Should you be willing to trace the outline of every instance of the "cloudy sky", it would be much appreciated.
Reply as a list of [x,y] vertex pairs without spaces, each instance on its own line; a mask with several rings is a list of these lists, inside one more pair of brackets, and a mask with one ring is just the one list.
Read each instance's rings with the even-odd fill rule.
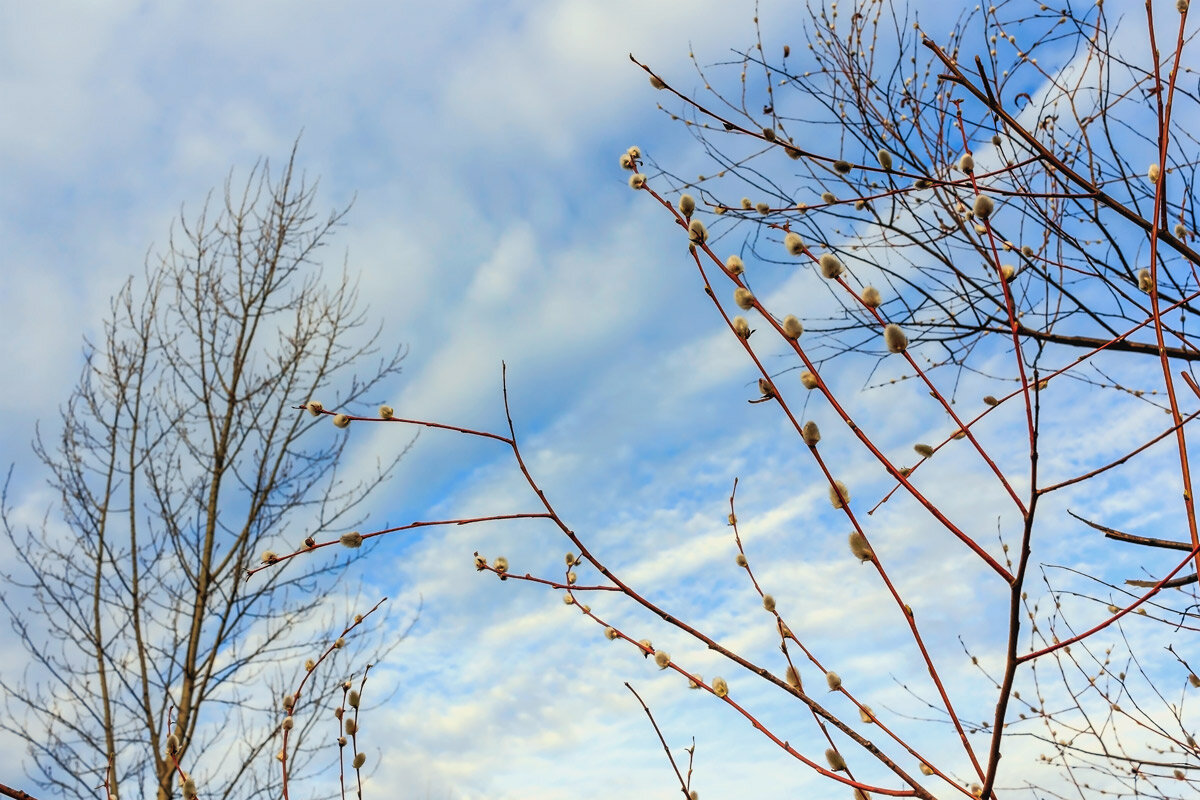
[[[507,362],[513,414],[530,467],[564,518],[617,572],[667,609],[763,664],[781,670],[771,619],[733,560],[736,550],[725,522],[732,480],[739,478],[740,528],[757,575],[812,645],[872,706],[919,717],[930,694],[893,605],[845,550],[845,521],[832,514],[823,483],[773,404],[751,405],[756,374],[700,289],[680,231],[644,196],[631,192],[616,159],[631,144],[683,175],[707,165],[693,137],[655,108],[660,100],[628,53],[688,90],[698,82],[687,55],[715,63],[755,41],[750,3],[537,2],[407,3],[230,2],[162,4],[113,0],[99,5],[0,2],[0,314],[8,332],[0,367],[10,379],[1,398],[0,455],[16,467],[9,500],[21,519],[39,519],[54,501],[29,447],[36,422],[49,427],[78,374],[82,337],[95,337],[110,295],[163,243],[180,208],[197,208],[231,168],[243,172],[262,156],[279,162],[300,132],[299,165],[320,182],[319,204],[354,206],[325,256],[332,274],[346,259],[387,338],[411,348],[403,373],[384,394],[401,415],[501,431],[500,362]],[[694,785],[702,796],[794,796],[814,779],[718,701],[648,663],[544,589],[475,572],[471,553],[508,557],[514,572],[559,577],[568,543],[545,524],[509,523],[437,531],[378,544],[356,576],[366,596],[391,596],[389,625],[402,626],[419,602],[423,610],[410,636],[379,666],[376,679],[395,699],[370,712],[373,797],[400,783],[429,798],[670,796],[678,785],[626,680],[646,698],[676,753],[696,739]],[[994,698],[962,649],[995,647],[1003,588],[907,501],[895,500],[869,519],[913,569],[896,575],[970,717],[989,718]],[[373,502],[372,513],[388,523],[537,507],[504,448],[428,431]],[[650,637],[694,673],[726,675],[735,695],[804,752],[819,759],[824,747],[800,712],[780,695],[632,605],[600,595],[593,608],[636,638]],[[1015,517],[975,459],[949,453],[926,472],[930,495],[999,554],[998,530],[1013,542]],[[828,377],[896,453],[947,431],[941,413],[922,409],[920,388],[859,396],[871,364]],[[807,412],[827,425],[840,476],[873,506],[887,484],[824,406]],[[1083,438],[1098,460],[1162,425],[1160,411],[1098,406],[1095,429],[1120,432]],[[354,426],[351,464],[368,465],[408,441],[398,430]],[[793,3],[764,3],[761,13],[771,49],[798,34]],[[1004,464],[1019,471],[1024,446],[1001,422],[981,432]],[[1094,536],[1074,526],[1046,548],[1040,560],[1083,553]],[[1154,502],[1151,487],[1135,486],[1109,505],[1116,514]],[[817,283],[773,283],[773,299],[802,305]],[[938,722],[920,735],[930,748],[952,748],[952,733]],[[0,759],[0,782],[22,785],[21,767],[12,755]],[[1044,459],[1065,470],[1084,457],[1073,451]],[[1046,424],[1070,423],[1066,401]]]

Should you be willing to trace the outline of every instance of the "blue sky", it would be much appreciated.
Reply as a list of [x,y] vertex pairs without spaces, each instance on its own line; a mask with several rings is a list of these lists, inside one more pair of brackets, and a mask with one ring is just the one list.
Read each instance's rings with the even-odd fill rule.
[[[699,288],[679,231],[644,197],[630,192],[616,157],[632,143],[684,175],[705,168],[694,139],[654,108],[661,99],[626,56],[631,52],[683,87],[696,83],[687,52],[711,63],[753,43],[752,6],[740,3],[537,2],[435,4],[275,2],[170,5],[115,1],[86,8],[53,2],[0,4],[0,236],[0,314],[10,332],[0,369],[17,378],[0,399],[0,456],[17,467],[10,497],[18,519],[38,521],[54,501],[28,446],[37,422],[49,427],[79,372],[81,336],[95,336],[111,295],[165,239],[179,208],[196,209],[232,166],[240,175],[261,156],[282,160],[300,130],[299,164],[321,182],[320,204],[355,204],[325,258],[331,274],[346,260],[387,337],[412,349],[388,397],[399,414],[500,431],[500,361],[507,361],[513,412],[531,467],[566,519],[627,579],[680,615],[765,663],[776,649],[772,626],[732,560],[736,551],[724,522],[732,479],[738,476],[743,535],[761,581],[808,629],[814,643],[875,708],[920,709],[892,678],[912,673],[912,655],[868,573],[845,554],[845,532],[773,405],[747,405],[757,376]],[[376,674],[397,696],[368,715],[376,797],[400,781],[437,797],[539,798],[668,795],[677,789],[652,731],[622,682],[628,680],[646,697],[674,747],[697,741],[695,785],[703,796],[792,796],[814,780],[709,696],[690,692],[541,589],[476,574],[470,554],[506,555],[514,571],[556,576],[568,544],[546,526],[510,523],[440,531],[379,544],[356,576],[366,597],[392,596],[391,626],[423,603],[417,627]],[[910,503],[897,499],[870,520],[915,567],[897,578],[928,627],[954,692],[989,717],[992,701],[955,640],[964,619],[991,620],[1000,595],[961,548],[947,546]],[[374,501],[373,516],[391,522],[533,507],[508,454],[499,447],[427,432]],[[739,697],[819,756],[811,731],[765,687],[628,605],[597,599],[596,610],[652,639],[702,675],[725,674]],[[883,444],[897,451],[946,433],[944,417],[918,409],[919,389],[857,396],[869,367],[853,364],[832,381],[876,424]],[[993,551],[996,527],[1015,532],[995,490],[969,456],[947,452],[928,468],[930,489],[951,516],[978,521]],[[1161,413],[1101,405],[1083,450],[1097,459],[1161,424]],[[408,440],[405,433],[354,425],[350,465],[361,471]],[[838,475],[866,498],[886,485],[866,458],[832,432],[832,446],[845,446]],[[1153,505],[1153,488],[1142,485],[1105,499],[1113,513]],[[803,304],[815,287],[797,278],[768,286],[773,302]],[[1077,526],[1044,549],[1044,560],[1090,551]],[[980,434],[1014,465],[1024,452],[1000,423]],[[779,31],[793,23],[793,4],[764,3],[764,28]],[[1046,426],[1069,428],[1072,404],[1066,395]],[[985,625],[965,631],[973,648],[994,644]],[[0,782],[21,785],[20,767],[5,759]],[[1045,458],[1049,469],[1082,456],[1064,450]],[[946,747],[947,730],[933,730],[928,746]]]

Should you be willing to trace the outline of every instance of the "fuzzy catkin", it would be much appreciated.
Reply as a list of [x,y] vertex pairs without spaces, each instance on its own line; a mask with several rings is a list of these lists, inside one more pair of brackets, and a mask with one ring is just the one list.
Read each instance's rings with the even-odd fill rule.
[[836,672],[828,671],[826,674],[826,681],[830,691],[835,691],[842,687],[842,679],[838,676]]
[[981,219],[985,220],[989,218],[993,212],[995,207],[994,201],[987,195],[980,194],[975,198],[972,209],[975,216]]
[[865,286],[862,292],[862,301],[865,306],[872,308],[877,308],[882,305],[882,298],[879,290],[872,286]]
[[826,759],[832,771],[843,771],[847,769],[846,761],[837,750],[833,748],[828,748],[825,752]]
[[849,491],[843,482],[836,479],[829,488],[829,497],[833,508],[838,509],[842,508],[849,503],[850,497]]
[[802,432],[802,437],[804,442],[810,446],[815,446],[821,439],[819,428],[815,422],[810,420],[803,425]]
[[821,271],[824,277],[831,280],[835,279],[842,274],[844,268],[842,263],[838,257],[830,253],[825,253],[819,257],[819,263]]
[[744,310],[748,310],[754,307],[755,297],[749,290],[742,287],[737,287],[734,292],[734,300],[737,306]]
[[885,170],[891,170],[893,165],[893,158],[891,153],[887,149],[881,148],[876,152],[877,159],[881,167]]
[[793,232],[789,232],[784,238],[783,242],[786,249],[790,254],[798,256],[802,254],[804,250],[804,243],[801,237],[797,234]]
[[696,207],[695,199],[690,194],[682,194],[678,202],[678,207],[681,214],[686,218],[690,218],[694,212]]
[[855,531],[849,534],[849,546],[852,553],[860,562],[864,562],[873,560],[874,554],[865,537],[860,531]]
[[751,332],[748,321],[742,316],[735,316],[732,321],[732,327],[736,335],[743,340],[749,339]]
[[717,697],[722,698],[728,696],[729,691],[727,681],[721,677],[715,677],[712,682],[712,688],[713,692]]
[[736,255],[730,255],[726,260],[726,269],[730,274],[735,276],[743,274],[744,270],[744,264],[741,258]]
[[692,219],[688,225],[689,240],[694,244],[702,244],[706,242],[708,236],[706,227],[699,219]]
[[893,323],[886,326],[884,332],[884,341],[889,351],[893,353],[901,353],[905,351],[908,345],[908,340],[902,329],[897,325]]
[[803,326],[797,317],[793,315],[786,315],[781,326],[785,335],[790,339],[798,339],[803,333]]
[[800,378],[801,383],[806,389],[811,390],[815,389],[820,385],[817,376],[810,371],[805,370],[801,373]]

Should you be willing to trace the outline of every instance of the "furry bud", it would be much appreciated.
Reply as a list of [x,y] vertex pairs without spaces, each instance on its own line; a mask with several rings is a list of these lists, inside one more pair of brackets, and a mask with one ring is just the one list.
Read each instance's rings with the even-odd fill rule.
[[694,244],[703,244],[707,239],[707,230],[703,223],[697,219],[692,219],[688,225],[689,240]]
[[976,217],[986,220],[990,217],[994,210],[995,205],[993,200],[988,195],[977,195],[973,204],[973,212]]
[[348,415],[342,414],[338,414],[333,417],[333,423],[335,427],[344,429],[348,427],[351,421]]
[[732,321],[732,327],[736,335],[743,340],[749,339],[751,332],[748,321],[742,316],[735,316]]
[[797,234],[793,232],[788,232],[784,238],[783,242],[785,247],[790,254],[798,256],[802,254],[804,250],[804,244],[802,238]]
[[836,749],[830,748],[825,751],[825,757],[832,771],[845,771],[847,767],[845,760]]
[[734,300],[737,306],[744,310],[748,310],[754,307],[755,297],[749,290],[742,287],[737,287],[734,292]]
[[842,685],[842,679],[833,671],[826,672],[826,681],[830,691],[837,691]]
[[891,170],[893,165],[893,159],[892,154],[887,150],[882,148],[877,151],[877,159],[881,167],[885,170]]
[[874,554],[865,537],[860,531],[854,531],[849,536],[849,546],[852,553],[861,562],[873,560]]
[[908,345],[907,337],[899,326],[895,324],[889,324],[885,327],[884,334],[884,341],[889,351],[893,353],[901,353],[905,351]]
[[819,381],[816,375],[809,371],[806,370],[801,373],[800,378],[801,383],[806,389],[811,390],[816,389],[819,385]]
[[849,162],[842,160],[838,160],[833,163],[833,167],[836,172],[841,175],[846,175],[852,170],[852,166]]
[[363,536],[358,531],[352,531],[342,535],[339,540],[342,545],[348,548],[354,549],[360,547],[363,542]]
[[798,318],[793,315],[787,315],[784,319],[781,326],[785,335],[792,340],[797,339],[803,334],[803,327]]
[[728,697],[729,690],[725,679],[721,677],[715,677],[712,682],[712,689],[715,695],[720,698]]
[[629,179],[629,185],[632,189],[639,190],[645,186],[646,182],[646,176],[642,173],[633,173]]
[[963,172],[969,174],[974,172],[975,166],[973,158],[970,154],[965,154],[960,158],[959,165],[959,169]]
[[1149,165],[1147,172],[1147,177],[1150,183],[1157,183],[1161,175],[1161,166],[1157,163],[1153,163]]
[[1138,287],[1142,292],[1150,293],[1154,287],[1154,283],[1151,271],[1147,268],[1141,268],[1138,273]]
[[323,404],[317,400],[310,400],[306,405],[307,410],[314,416],[319,416],[323,410]]
[[842,262],[834,255],[830,253],[825,253],[819,257],[819,266],[824,277],[831,280],[836,278],[842,274],[844,268]]
[[838,509],[842,508],[847,505],[850,499],[850,495],[847,488],[843,482],[835,480],[829,488],[829,497],[833,508]]
[[694,212],[696,207],[695,199],[690,194],[684,194],[679,198],[678,205],[680,213],[686,218],[690,218]]
[[730,255],[726,260],[726,270],[732,275],[737,276],[743,274],[744,270],[744,264],[741,258],[736,255]]
[[394,418],[394,410],[391,406],[385,405],[381,405],[379,408],[379,417],[386,420]]
[[802,437],[804,442],[810,446],[815,446],[821,439],[819,428],[815,422],[810,420],[803,425],[802,432]]
[[882,303],[882,299],[879,291],[874,286],[866,286],[863,290],[861,299],[864,305],[871,308],[878,308]]
[[654,660],[657,666],[661,669],[666,669],[669,665],[671,660],[669,654],[664,650],[660,650],[655,653]]
[[925,458],[931,458],[934,454],[934,448],[927,444],[919,443],[913,446],[915,452]]
[[772,595],[769,594],[765,594],[762,600],[762,604],[765,610],[769,612],[774,612],[776,609],[776,602]]

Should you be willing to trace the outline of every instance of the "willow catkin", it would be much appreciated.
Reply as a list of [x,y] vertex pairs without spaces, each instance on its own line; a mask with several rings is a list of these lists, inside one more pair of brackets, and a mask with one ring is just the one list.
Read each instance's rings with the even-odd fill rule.
[[726,260],[725,266],[728,272],[732,275],[737,276],[743,274],[744,270],[744,263],[740,257],[736,255],[730,255]]
[[797,317],[793,315],[786,315],[781,326],[785,335],[790,339],[798,339],[803,333],[803,326]]
[[734,292],[734,300],[737,306],[744,310],[748,310],[754,307],[755,299],[754,295],[747,289],[742,287],[737,287]]
[[1138,273],[1138,287],[1142,292],[1150,293],[1154,287],[1154,283],[1151,271],[1147,268],[1141,268]]
[[750,338],[751,332],[748,321],[743,316],[736,316],[732,321],[732,327],[736,335],[743,340]]
[[985,220],[989,218],[994,211],[995,205],[993,200],[987,195],[980,194],[975,198],[972,209],[975,217]]
[[702,244],[706,242],[708,236],[706,226],[698,219],[692,219],[689,223],[688,227],[689,239],[693,244]]
[[925,458],[931,458],[934,454],[934,448],[927,444],[919,443],[913,446],[915,452]]
[[829,488],[829,497],[833,508],[838,509],[842,508],[849,503],[850,497],[849,491],[843,482],[836,479]]
[[819,266],[824,277],[831,280],[836,278],[842,274],[844,268],[842,263],[838,257],[830,253],[825,253],[819,257]]
[[879,290],[872,286],[865,286],[862,292],[862,301],[865,306],[872,308],[877,308],[882,305],[882,298]]
[[881,147],[877,152],[877,159],[881,167],[886,170],[891,170],[893,165],[893,158],[891,153],[887,150]]
[[897,325],[893,323],[886,326],[884,332],[884,341],[889,351],[893,353],[901,353],[905,351],[908,345],[908,340],[902,329]]
[[841,175],[847,175],[852,169],[852,165],[848,162],[844,160],[838,160],[833,163],[833,167],[836,172]]
[[803,425],[802,432],[802,437],[804,442],[810,446],[815,446],[821,439],[819,428],[815,422],[810,420]]
[[842,684],[842,679],[838,676],[836,672],[828,671],[826,674],[826,681],[830,691],[835,691],[841,688]]
[[860,562],[864,562],[873,560],[874,555],[864,535],[860,531],[855,531],[849,534],[849,546],[852,553]]
[[679,198],[678,205],[680,213],[686,218],[690,218],[694,212],[696,207],[696,201],[690,194],[684,194]]
[[969,153],[963,155],[960,159],[958,167],[961,171],[968,174],[973,173],[975,168],[973,157]]
[[845,760],[837,750],[833,748],[828,748],[825,752],[826,759],[832,771],[845,771],[847,767]]
[[797,233],[790,232],[785,235],[783,242],[786,249],[790,254],[798,256],[804,253],[804,243],[802,239]]

